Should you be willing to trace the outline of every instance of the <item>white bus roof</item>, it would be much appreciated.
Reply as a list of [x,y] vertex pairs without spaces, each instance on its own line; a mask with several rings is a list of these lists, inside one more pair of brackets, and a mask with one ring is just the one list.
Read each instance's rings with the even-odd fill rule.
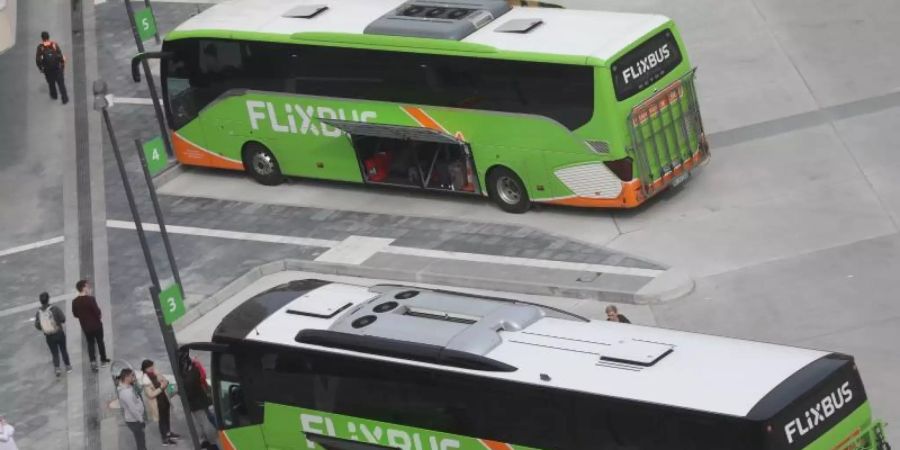
[[[343,284],[327,284],[305,293],[278,292],[287,296],[285,305],[239,336],[246,340],[327,351],[537,385],[735,416],[746,416],[759,401],[783,381],[809,364],[829,354],[825,352],[658,328],[601,321],[579,321],[532,306],[425,289],[396,286],[363,287]],[[325,330],[367,338],[387,338],[396,341],[432,345],[473,354],[517,368],[513,371],[476,370],[298,342],[300,332],[305,330]],[[377,316],[377,321],[357,329],[350,324],[367,314]],[[373,308],[388,301],[397,301],[401,306],[391,314]],[[412,289],[421,293],[411,300],[393,300],[397,294]],[[442,314],[448,314],[451,320],[441,320]],[[245,315],[235,309],[236,316]]]
[[[595,57],[606,61],[627,46],[669,21],[665,16],[656,15],[562,9],[552,8],[515,7],[510,11],[461,40],[462,42],[486,45],[502,51],[527,52],[556,55]],[[233,0],[216,5],[193,17],[177,27],[176,31],[222,30],[246,32],[262,32],[289,35],[302,32],[325,32],[361,34],[370,23],[403,4],[405,0]],[[516,19],[539,19],[544,23],[527,33],[507,33],[495,31],[499,27]],[[283,17],[285,13],[303,5],[326,5],[330,9],[310,19]]]

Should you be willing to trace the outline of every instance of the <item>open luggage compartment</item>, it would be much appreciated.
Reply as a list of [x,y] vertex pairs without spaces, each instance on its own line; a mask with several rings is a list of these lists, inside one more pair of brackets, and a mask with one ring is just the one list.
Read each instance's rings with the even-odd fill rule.
[[341,129],[347,133],[356,152],[365,183],[410,187],[475,194],[480,192],[469,145],[450,135],[432,130],[419,128],[332,120],[328,123]]

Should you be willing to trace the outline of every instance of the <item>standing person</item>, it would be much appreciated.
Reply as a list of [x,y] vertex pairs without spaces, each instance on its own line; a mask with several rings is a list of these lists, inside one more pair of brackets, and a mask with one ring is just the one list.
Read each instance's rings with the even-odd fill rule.
[[64,72],[66,60],[60,47],[55,41],[51,40],[48,32],[44,30],[41,34],[42,42],[37,46],[36,59],[36,63],[39,70],[44,75],[49,87],[50,96],[53,100],[57,100],[57,85],[59,88],[59,92],[63,104],[68,103],[68,97],[64,79]]
[[175,440],[181,436],[171,431],[170,418],[170,410],[171,406],[166,389],[170,382],[161,374],[157,373],[153,360],[145,359],[141,365],[141,370],[143,374],[141,378],[141,385],[145,396],[148,414],[150,418],[158,423],[163,447],[176,444]]
[[187,351],[180,351],[178,356],[179,358],[179,369],[182,375],[182,381],[185,385],[181,391],[187,398],[192,417],[198,433],[201,443],[201,448],[217,448],[213,443],[216,435],[215,430],[211,430],[204,421],[207,409],[212,405],[211,399],[208,392],[204,386],[205,384],[197,367],[193,362]]
[[35,315],[35,328],[44,333],[47,344],[50,349],[56,376],[61,376],[60,361],[60,353],[66,368],[67,373],[71,373],[72,369],[66,344],[66,336],[63,327],[66,319],[64,314],[58,307],[49,304],[50,298],[48,292],[42,292],[39,296],[41,306]]
[[[199,373],[201,380],[202,385],[206,393],[211,396],[212,390],[208,383],[207,378],[206,371],[201,362],[198,358],[192,356],[191,361]],[[206,411],[206,415],[208,420],[214,429],[218,428],[217,422],[215,418],[215,414],[211,405]]]
[[145,409],[139,394],[134,390],[135,375],[133,370],[129,368],[123,368],[118,378],[119,382],[117,390],[119,400],[123,413],[126,424],[134,436],[137,450],[146,450],[145,425],[144,419]]
[[619,314],[616,305],[608,305],[605,310],[607,317],[607,321],[611,321],[629,324],[631,323],[629,319],[625,316],[623,314]]
[[87,340],[89,356],[91,367],[94,372],[98,371],[95,350],[95,342],[100,354],[101,363],[104,368],[111,362],[107,357],[105,346],[101,311],[92,295],[92,289],[88,280],[79,280],[76,284],[76,288],[80,295],[72,301],[72,313],[79,321],[84,335]]
[[5,416],[0,415],[0,450],[18,450],[18,448],[13,437],[15,429],[13,426],[6,422]]

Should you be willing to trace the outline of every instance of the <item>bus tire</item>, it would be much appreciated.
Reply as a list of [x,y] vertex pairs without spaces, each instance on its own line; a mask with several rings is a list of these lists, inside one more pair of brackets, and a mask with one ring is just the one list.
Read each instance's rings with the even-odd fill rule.
[[530,208],[531,204],[525,185],[515,173],[506,167],[499,166],[490,170],[488,175],[487,186],[490,198],[503,210],[507,212],[519,214],[524,213]]
[[245,145],[244,154],[244,161],[245,167],[249,175],[258,182],[263,185],[272,186],[280,184],[284,181],[284,177],[281,171],[277,160],[270,150],[261,144],[252,142]]

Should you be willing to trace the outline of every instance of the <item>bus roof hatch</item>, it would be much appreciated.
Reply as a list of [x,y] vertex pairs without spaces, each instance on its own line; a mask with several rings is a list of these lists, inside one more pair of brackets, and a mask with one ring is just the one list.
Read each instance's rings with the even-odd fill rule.
[[371,23],[365,28],[364,33],[369,34],[458,40],[460,40],[491,22],[511,9],[506,0],[455,0],[445,1],[423,0],[410,0]]

